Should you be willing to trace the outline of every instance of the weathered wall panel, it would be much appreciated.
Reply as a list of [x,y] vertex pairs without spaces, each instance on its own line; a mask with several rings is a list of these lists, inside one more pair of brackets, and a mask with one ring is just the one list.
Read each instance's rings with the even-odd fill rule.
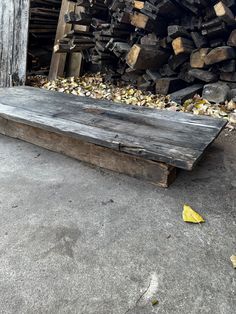
[[16,85],[20,85],[24,84],[26,75],[27,45],[28,38],[29,4],[30,0],[0,0],[0,87],[4,87]]

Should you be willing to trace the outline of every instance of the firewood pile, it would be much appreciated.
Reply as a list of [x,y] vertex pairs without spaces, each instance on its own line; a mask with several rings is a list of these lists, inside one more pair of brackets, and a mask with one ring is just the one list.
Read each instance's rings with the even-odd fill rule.
[[127,0],[73,0],[76,6],[75,11],[66,13],[65,21],[76,26],[84,26],[81,31],[78,27],[73,27],[73,31],[65,35],[54,48],[56,52],[82,52],[85,62],[94,69],[106,72],[108,77],[115,80],[119,78],[128,83],[136,86],[141,89],[164,95],[170,94],[173,100],[181,103],[197,94],[201,94],[211,102],[221,103],[236,96],[236,22],[235,18],[236,10],[236,4],[234,0],[215,1],[197,0],[151,0],[147,1]]
[[60,12],[61,0],[30,0],[30,5],[29,36],[28,61],[28,72],[31,74],[48,74],[51,59],[57,26],[59,14]]

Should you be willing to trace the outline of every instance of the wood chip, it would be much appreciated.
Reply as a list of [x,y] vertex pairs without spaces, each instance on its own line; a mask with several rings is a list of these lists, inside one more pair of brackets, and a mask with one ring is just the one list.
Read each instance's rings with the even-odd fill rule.
[[232,255],[231,258],[230,258],[234,268],[236,269],[236,255]]
[[59,78],[54,81],[48,81],[46,77],[40,76],[28,77],[28,85],[41,88],[81,96],[92,97],[90,98],[109,100],[116,102],[144,107],[154,108],[173,111],[178,111],[190,113],[197,115],[205,115],[224,119],[229,121],[228,127],[234,129],[236,125],[236,110],[235,105],[233,102],[222,104],[213,104],[197,95],[186,101],[182,105],[170,100],[171,97],[157,94],[152,94],[151,92],[140,90],[122,81],[118,81],[114,84],[106,80],[106,75],[100,73],[93,74],[87,74],[81,77]]

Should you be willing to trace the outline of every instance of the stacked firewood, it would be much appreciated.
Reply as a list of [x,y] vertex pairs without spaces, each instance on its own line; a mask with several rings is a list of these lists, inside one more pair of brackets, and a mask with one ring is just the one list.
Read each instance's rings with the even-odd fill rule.
[[49,69],[50,62],[53,49],[59,14],[60,12],[61,0],[30,0],[30,8],[29,31],[29,37],[28,60],[28,72],[31,74],[47,74]]
[[137,85],[140,89],[144,89],[165,95],[172,94],[173,99],[180,102],[203,90],[203,94],[214,101],[219,102],[228,98],[229,88],[236,88],[236,22],[235,18],[236,10],[236,4],[234,0],[151,0],[147,1],[131,0],[73,0],[78,9],[73,12],[68,12],[65,17],[65,21],[76,26],[84,26],[83,32],[76,28],[59,41],[54,50],[58,52],[82,51],[85,61],[89,64],[96,64],[100,70],[107,72],[108,76],[115,79],[119,76],[127,82]]

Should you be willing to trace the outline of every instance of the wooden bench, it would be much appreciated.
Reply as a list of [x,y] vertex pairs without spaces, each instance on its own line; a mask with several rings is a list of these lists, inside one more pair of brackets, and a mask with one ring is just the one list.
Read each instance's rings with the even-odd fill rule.
[[176,176],[176,168],[192,170],[207,148],[219,134],[225,125],[225,121],[208,117],[140,107],[113,103],[108,101],[98,100],[55,92],[29,87],[16,87],[12,88],[0,89],[0,133],[11,137],[20,139],[94,165],[138,178],[144,179],[163,187],[169,186],[174,180]]

